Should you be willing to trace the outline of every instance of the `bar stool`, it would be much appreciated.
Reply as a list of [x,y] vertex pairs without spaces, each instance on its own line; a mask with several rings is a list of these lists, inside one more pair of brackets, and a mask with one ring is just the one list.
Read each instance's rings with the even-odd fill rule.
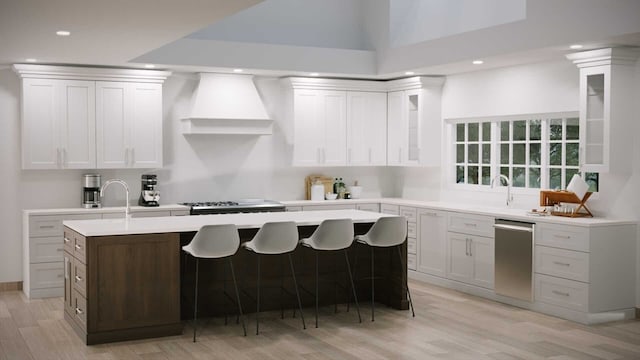
[[322,221],[311,236],[300,240],[300,244],[315,250],[315,326],[318,327],[318,306],[319,302],[318,271],[318,253],[321,251],[336,251],[343,250],[352,290],[354,297],[360,323],[362,322],[351,270],[347,250],[353,242],[354,238],[354,229],[352,219],[330,219]]
[[[405,217],[401,216],[395,216],[391,217],[382,217],[378,219],[366,234],[356,236],[355,241],[369,246],[371,254],[371,321],[374,321],[375,301],[375,282],[374,249],[384,247],[397,247],[398,253],[402,269],[406,269],[403,259],[401,249],[401,245],[406,242],[407,234],[407,221]],[[408,285],[406,283],[406,290],[411,308],[413,318],[415,314]],[[353,263],[357,263],[357,259]]]
[[236,226],[232,224],[227,224],[223,225],[206,225],[200,228],[189,244],[181,248],[196,259],[194,307],[194,325],[193,342],[196,342],[197,309],[198,291],[199,259],[221,259],[226,258],[230,267],[236,294],[236,298],[245,337],[246,335],[246,328],[233,265],[231,257],[237,252],[240,243],[239,236]]
[[297,227],[295,222],[289,221],[287,222],[268,222],[263,225],[252,239],[251,241],[243,243],[242,247],[249,251],[257,254],[257,290],[256,331],[257,336],[259,333],[260,293],[261,265],[261,257],[264,255],[280,255],[287,254],[289,261],[299,308],[300,309],[303,328],[307,329],[302,311],[302,306],[293,264],[291,254],[297,246],[299,237]]

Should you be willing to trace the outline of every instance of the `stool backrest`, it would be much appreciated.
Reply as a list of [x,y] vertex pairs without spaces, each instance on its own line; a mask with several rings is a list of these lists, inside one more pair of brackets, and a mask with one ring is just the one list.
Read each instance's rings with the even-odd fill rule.
[[366,235],[369,239],[370,243],[375,246],[396,246],[403,243],[406,239],[407,235],[407,219],[402,216],[395,216],[391,217],[382,217],[378,219],[367,233]]
[[288,221],[286,222],[267,222],[262,226],[250,242],[251,246],[257,253],[268,254],[279,254],[291,252],[296,248],[299,238],[297,226],[294,221]]
[[311,236],[310,239],[314,244],[314,248],[321,250],[337,250],[344,249],[350,246],[354,239],[354,232],[353,221],[350,219],[329,219],[321,222],[321,223]]
[[230,256],[236,253],[239,247],[240,242],[239,235],[237,228],[234,224],[226,224],[222,225],[208,225],[202,226],[188,245],[182,248],[191,254],[195,257],[206,258],[220,258]]

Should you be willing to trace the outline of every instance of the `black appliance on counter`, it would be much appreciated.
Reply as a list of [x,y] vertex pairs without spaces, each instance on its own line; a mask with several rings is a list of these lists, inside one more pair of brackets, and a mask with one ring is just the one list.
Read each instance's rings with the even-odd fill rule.
[[180,203],[180,205],[190,206],[190,215],[224,214],[239,213],[272,212],[278,212],[285,211],[285,206],[277,201],[260,199],[241,199],[243,200],[231,201],[199,202],[192,202]]
[[138,202],[139,206],[150,207],[155,207],[159,206],[159,192],[156,188],[157,184],[157,175],[149,174],[143,174],[141,177],[141,193]]

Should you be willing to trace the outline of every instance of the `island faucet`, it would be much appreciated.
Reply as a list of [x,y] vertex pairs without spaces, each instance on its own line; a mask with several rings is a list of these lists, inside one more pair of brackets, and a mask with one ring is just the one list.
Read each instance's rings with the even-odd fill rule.
[[117,179],[110,179],[105,182],[100,189],[100,197],[102,198],[104,194],[105,189],[111,184],[114,183],[118,183],[122,185],[124,187],[126,195],[125,219],[130,219],[131,217],[129,203],[129,188],[127,184],[123,180]]
[[505,180],[507,188],[507,194],[506,205],[509,206],[513,200],[513,196],[511,193],[511,182],[509,178],[503,174],[501,174],[496,176],[492,179],[490,185],[493,189],[494,185],[496,179],[500,180],[498,181]]

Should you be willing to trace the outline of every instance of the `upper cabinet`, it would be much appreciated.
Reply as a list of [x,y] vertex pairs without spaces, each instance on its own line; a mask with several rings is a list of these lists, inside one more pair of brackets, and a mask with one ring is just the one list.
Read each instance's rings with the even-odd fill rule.
[[386,115],[387,107],[387,98],[386,93],[378,92],[349,91],[347,94],[347,127],[346,131],[347,145],[347,165],[384,166],[387,160],[386,143],[387,131],[386,133],[387,119]]
[[441,90],[444,83],[444,78],[438,77],[415,77],[389,82],[387,121],[387,164],[398,166],[439,166],[441,160],[440,153],[442,132],[441,119]]
[[634,112],[634,97],[632,90],[634,86],[634,65],[640,54],[639,49],[627,48],[611,48],[575,53],[566,56],[580,68],[580,154],[581,170],[585,172],[604,172],[627,173],[631,171],[629,164],[631,160],[633,148],[633,133],[628,130],[633,128]]
[[22,79],[22,169],[62,169],[125,168],[130,167],[149,168],[162,166],[162,82],[171,73],[162,71],[142,70],[83,68],[16,64],[14,69]]

